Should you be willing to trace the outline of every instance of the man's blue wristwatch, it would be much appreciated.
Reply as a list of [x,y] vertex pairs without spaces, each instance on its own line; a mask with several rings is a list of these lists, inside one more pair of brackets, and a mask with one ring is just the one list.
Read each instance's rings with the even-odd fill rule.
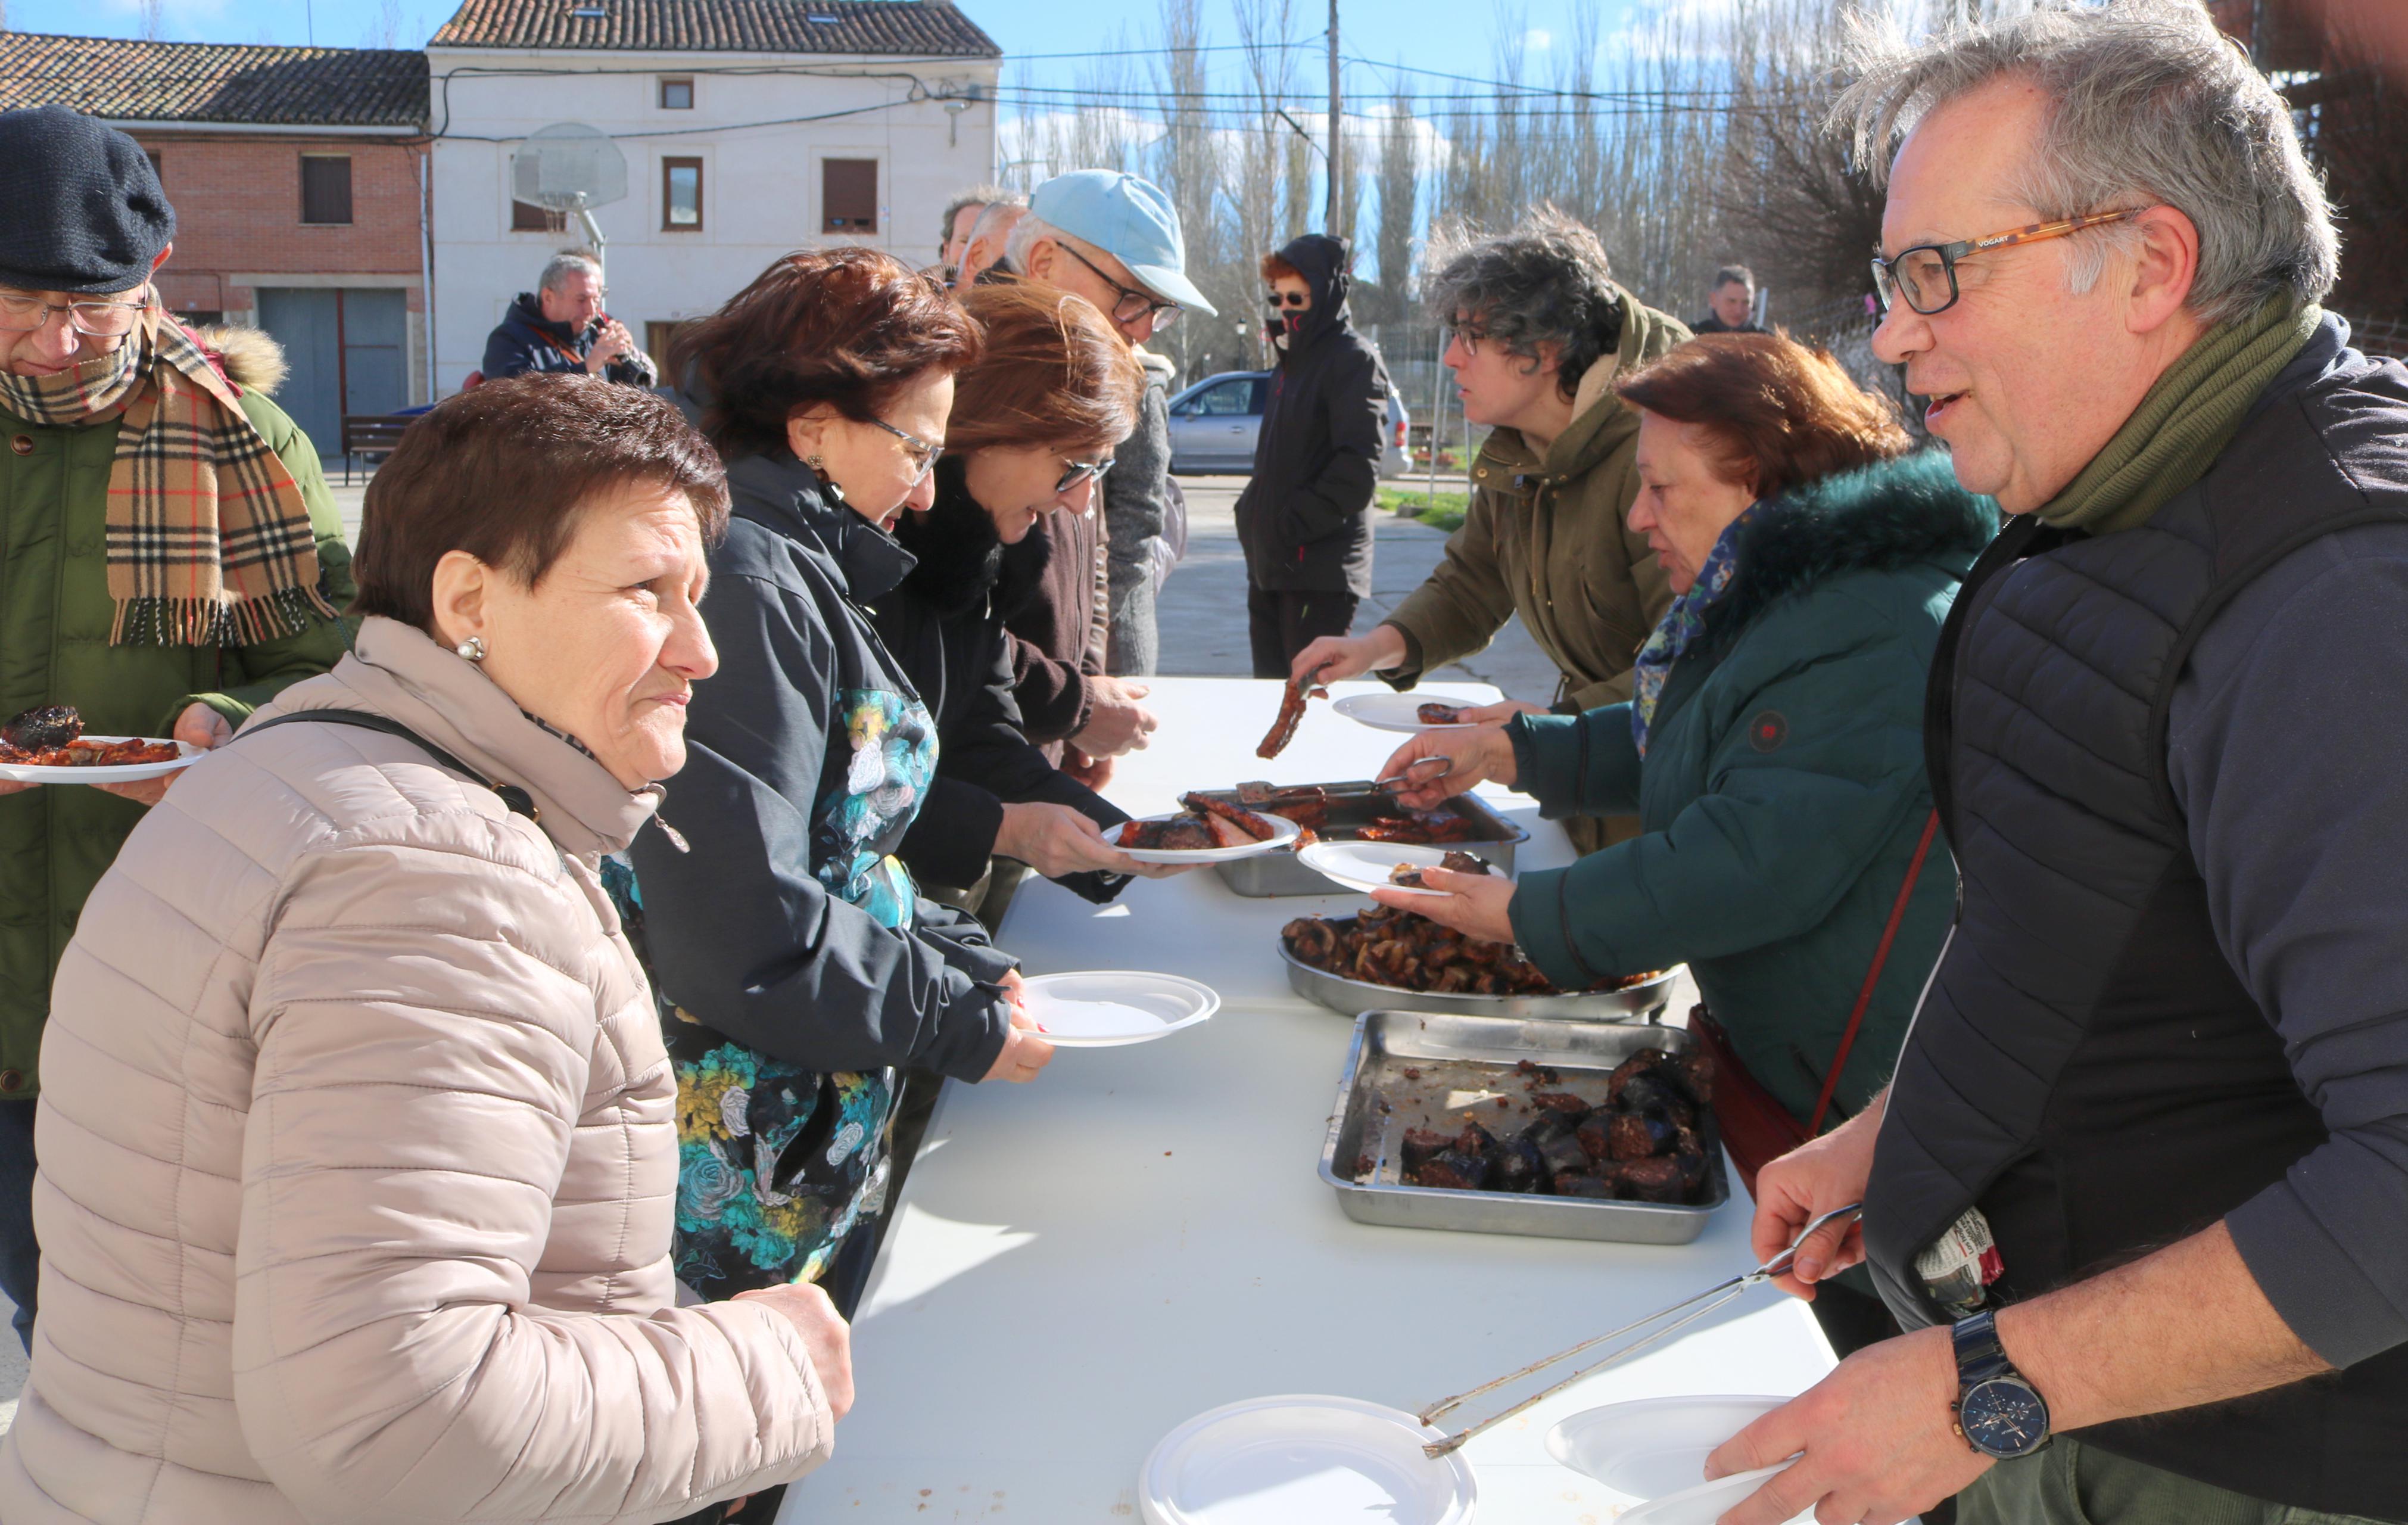
[[2051,1439],[2049,1411],[2043,1399],[2011,1363],[1997,1334],[1995,1311],[1985,1311],[1957,1321],[1952,1329],[1960,1392],[1953,1407],[1956,1431],[1978,1453],[2001,1460],[2033,1455]]

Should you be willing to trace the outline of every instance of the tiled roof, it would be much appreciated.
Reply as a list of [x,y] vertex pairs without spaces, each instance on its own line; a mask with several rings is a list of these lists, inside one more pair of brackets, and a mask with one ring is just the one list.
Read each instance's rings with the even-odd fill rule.
[[422,129],[428,112],[428,76],[424,54],[412,50],[197,44],[0,32],[0,109],[60,103],[106,119],[316,126],[384,126]]
[[428,46],[582,49],[642,51],[745,51],[1000,58],[1000,47],[947,0],[466,0]]

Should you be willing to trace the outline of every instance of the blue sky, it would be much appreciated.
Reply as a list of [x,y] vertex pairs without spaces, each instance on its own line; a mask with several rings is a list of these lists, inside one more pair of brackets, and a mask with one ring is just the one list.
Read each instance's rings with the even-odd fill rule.
[[[1549,60],[1570,44],[1576,7],[1598,7],[1608,35],[1637,15],[1696,0],[1531,0],[1498,6],[1466,0],[1341,0],[1341,34],[1347,52],[1380,61],[1484,76],[1493,71],[1495,38],[1506,33],[1528,36],[1535,73],[1544,76]],[[170,40],[371,46],[392,36],[401,46],[418,46],[454,8],[443,0],[162,0],[162,36]],[[1118,25],[1146,31],[1154,8],[1144,0],[960,0],[964,9],[1015,56],[1108,47]],[[141,34],[141,0],[2,0],[9,25],[22,31],[133,36]],[[1238,37],[1231,0],[1203,0],[1208,41],[1227,44]],[[1295,32],[1318,37],[1326,14],[1325,0],[1294,0]],[[1074,14],[1095,17],[1094,30],[1082,36],[1065,25]],[[1375,90],[1378,81],[1366,79],[1349,88]]]

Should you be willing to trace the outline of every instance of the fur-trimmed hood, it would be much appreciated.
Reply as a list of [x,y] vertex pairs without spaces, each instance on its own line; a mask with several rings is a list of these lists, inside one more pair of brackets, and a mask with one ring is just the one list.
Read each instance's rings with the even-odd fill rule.
[[1765,609],[1784,597],[1849,572],[1892,569],[1926,561],[1942,562],[1960,573],[1999,531],[1999,511],[1992,499],[1967,492],[1957,484],[1945,452],[1936,449],[1844,472],[1796,488],[1767,504],[1740,534],[1729,591],[1712,606],[1706,617],[1706,650],[1726,649]]
[[219,324],[192,331],[197,344],[230,381],[241,390],[271,396],[286,379],[290,368],[280,343],[263,329]]

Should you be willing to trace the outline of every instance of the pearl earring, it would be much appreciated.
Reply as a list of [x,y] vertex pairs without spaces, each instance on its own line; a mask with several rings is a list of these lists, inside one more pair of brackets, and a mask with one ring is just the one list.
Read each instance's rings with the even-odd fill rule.
[[487,655],[485,644],[480,636],[471,635],[453,648],[456,655],[473,663],[480,663]]

